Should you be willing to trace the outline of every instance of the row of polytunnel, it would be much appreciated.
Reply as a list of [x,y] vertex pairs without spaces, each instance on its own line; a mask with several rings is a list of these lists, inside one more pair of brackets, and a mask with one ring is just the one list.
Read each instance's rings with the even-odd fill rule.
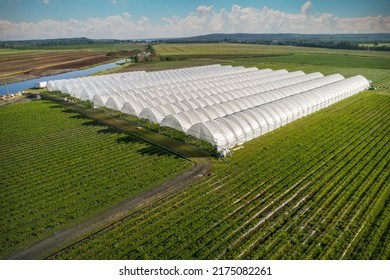
[[289,72],[285,70],[276,70],[214,65],[152,72],[142,71],[62,80],[50,81],[47,86],[50,91],[58,90],[80,99],[92,101],[95,108],[105,107],[142,118],[165,127],[170,127],[213,144],[218,151],[225,151],[270,131],[325,107],[368,88],[369,82],[361,75],[346,79],[339,74],[325,76],[318,72],[307,74],[301,71]]

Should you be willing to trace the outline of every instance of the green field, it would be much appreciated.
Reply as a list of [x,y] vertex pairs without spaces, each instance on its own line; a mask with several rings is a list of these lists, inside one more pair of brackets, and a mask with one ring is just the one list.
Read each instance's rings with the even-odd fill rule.
[[245,148],[235,152],[228,165],[221,161],[216,161],[213,168],[213,175],[176,196],[154,206],[132,217],[125,222],[61,253],[57,258],[70,259],[265,259],[388,259],[390,255],[390,190],[389,186],[390,166],[390,151],[389,116],[390,97],[369,92],[365,92],[245,144]]
[[155,46],[155,49],[159,55],[166,56],[183,56],[208,57],[213,58],[221,56],[248,56],[261,55],[265,56],[276,55],[307,54],[334,54],[343,55],[385,57],[390,57],[389,52],[352,50],[339,50],[331,49],[311,48],[305,47],[285,46],[267,45],[245,44],[223,43],[206,43],[204,44],[160,44]]
[[163,57],[171,57],[179,59],[184,57],[186,60],[168,61],[161,62],[156,57],[154,61],[148,63],[134,64],[119,70],[113,70],[112,72],[119,71],[140,70],[151,71],[196,66],[210,64],[217,64],[263,68],[270,68],[274,70],[281,69],[285,69],[289,71],[294,71],[301,70],[307,73],[315,72],[319,71],[325,75],[339,73],[347,77],[361,74],[378,86],[382,86],[387,89],[390,84],[390,52],[378,51],[341,50],[287,46],[258,45],[252,44],[213,44],[162,44],[154,46],[158,54]]
[[36,101],[27,103],[8,106],[0,108],[0,141],[1,145],[0,162],[2,191],[0,197],[1,212],[0,217],[1,224],[0,235],[0,256],[4,256],[22,247],[30,245],[60,229],[79,222],[122,201],[171,178],[191,167],[189,162],[156,147],[109,127],[103,126],[81,115],[48,101]]
[[[161,61],[157,56],[154,61],[134,64],[113,71],[145,70],[150,71],[218,63],[238,66],[320,72],[326,75],[339,73],[347,77],[362,74],[381,89],[361,93],[244,144],[244,148],[236,151],[225,161],[214,159],[212,163],[212,173],[181,192],[156,203],[121,222],[61,252],[52,258],[61,259],[390,259],[390,114],[390,52],[315,49],[309,48],[232,44],[162,44],[154,46],[160,56],[170,56],[184,60]],[[5,190],[0,197],[2,230],[0,255],[4,256],[22,247],[28,246],[62,228],[79,222],[141,191],[140,182],[147,182],[148,188],[190,167],[189,163],[162,150],[134,139],[52,103],[42,101],[0,108],[2,186]],[[106,188],[110,182],[116,182],[112,187]],[[110,180],[105,179],[108,171]],[[163,164],[153,164],[157,160]]]

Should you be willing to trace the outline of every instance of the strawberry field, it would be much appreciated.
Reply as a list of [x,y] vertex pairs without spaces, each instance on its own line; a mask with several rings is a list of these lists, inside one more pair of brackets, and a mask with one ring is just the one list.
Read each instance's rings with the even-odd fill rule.
[[[212,159],[211,176],[203,177],[180,192],[139,211],[126,219],[50,257],[56,259],[383,259],[390,260],[390,76],[388,52],[375,52],[232,44],[191,45],[178,48],[173,45],[164,44],[155,46],[160,55],[189,56],[189,60],[165,61],[131,65],[129,70],[157,70],[218,63],[239,66],[278,69],[301,70],[307,73],[319,71],[325,75],[339,73],[346,77],[362,74],[378,89],[363,92],[251,141],[225,160]],[[190,163],[161,149],[48,101],[39,101],[0,108],[0,166],[2,174],[0,178],[0,254],[3,258],[20,249],[27,248],[59,231],[79,224],[103,213],[124,201],[191,168]],[[179,144],[145,129],[148,138],[171,150]]]
[[1,185],[0,203],[1,207],[0,222],[0,255],[4,255],[24,246],[30,245],[58,230],[81,221],[147,189],[176,176],[192,166],[189,162],[165,151],[107,126],[103,126],[77,113],[48,101],[35,101],[0,108],[0,135],[1,151],[0,155]]
[[390,259],[390,132],[390,97],[366,91],[245,144],[244,149],[237,150],[227,163],[215,160],[213,167],[213,174],[179,194],[156,204],[121,223],[78,244],[57,255],[58,259]]

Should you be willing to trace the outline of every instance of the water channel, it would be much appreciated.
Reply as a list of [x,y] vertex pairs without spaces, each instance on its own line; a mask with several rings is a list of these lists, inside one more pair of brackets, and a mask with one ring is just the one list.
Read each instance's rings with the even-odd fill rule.
[[120,64],[124,63],[127,60],[118,61],[100,65],[86,69],[82,70],[78,70],[64,73],[50,76],[46,76],[34,79],[26,80],[27,81],[18,82],[0,86],[0,95],[5,95],[8,93],[14,93],[19,92],[26,89],[34,87],[35,83],[39,82],[57,80],[61,79],[65,79],[76,78],[86,76],[102,71],[111,69],[116,67]]

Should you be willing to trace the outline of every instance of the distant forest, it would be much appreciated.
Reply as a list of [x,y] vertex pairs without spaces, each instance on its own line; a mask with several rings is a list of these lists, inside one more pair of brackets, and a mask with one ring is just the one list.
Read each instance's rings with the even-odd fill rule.
[[214,43],[218,42],[225,43],[244,43],[274,45],[286,45],[323,48],[342,49],[374,50],[385,51],[390,51],[390,33],[366,34],[258,34],[238,33],[236,34],[211,34],[191,37],[166,39],[140,40],[125,40],[105,39],[99,40],[82,37],[80,38],[71,38],[36,40],[0,41],[0,48],[31,49],[44,48],[73,48],[82,45],[98,46],[100,45],[129,44],[142,42],[149,43]]
[[65,38],[53,39],[31,40],[26,40],[4,41],[0,41],[0,48],[26,49],[55,49],[72,48],[76,48],[80,46],[100,46],[118,44],[130,44],[140,42],[136,40],[127,40],[105,39],[91,39],[83,37],[77,38]]

